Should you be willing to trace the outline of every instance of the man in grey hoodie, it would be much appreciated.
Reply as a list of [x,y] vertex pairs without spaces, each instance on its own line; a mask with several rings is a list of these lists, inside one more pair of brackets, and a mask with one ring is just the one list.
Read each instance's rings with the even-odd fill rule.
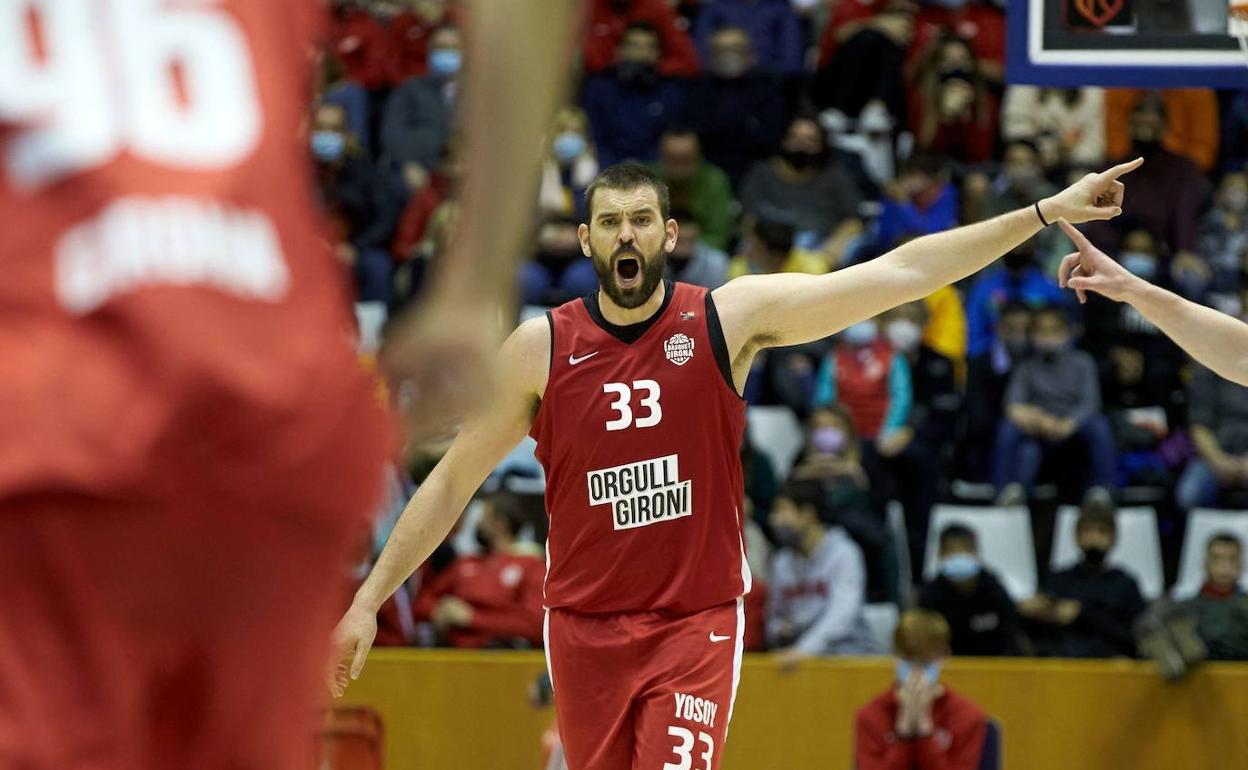
[[861,550],[843,529],[830,521],[829,510],[822,487],[815,480],[790,481],[783,486],[774,504],[769,521],[779,548],[773,559],[767,606],[766,635],[769,646],[779,652],[781,667],[790,668],[802,659],[822,655],[868,655],[881,653],[864,616],[866,572]]

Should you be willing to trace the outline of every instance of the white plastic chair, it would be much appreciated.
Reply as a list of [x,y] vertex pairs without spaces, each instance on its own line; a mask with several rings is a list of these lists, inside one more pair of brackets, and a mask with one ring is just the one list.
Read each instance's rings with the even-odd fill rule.
[[[1164,578],[1156,512],[1152,507],[1123,507],[1116,512],[1117,543],[1107,556],[1108,563],[1123,569],[1137,579],[1143,597],[1150,600],[1161,596],[1164,590]],[[1076,526],[1079,510],[1076,506],[1062,506],[1058,512],[1049,567],[1053,570],[1067,569],[1081,559],[1076,537]]]
[[[1236,511],[1209,509],[1193,509],[1189,516],[1181,554],[1178,578],[1170,594],[1177,599],[1186,599],[1196,594],[1203,583],[1205,574],[1204,565],[1207,544],[1210,537],[1221,532],[1230,532],[1248,546],[1248,511]],[[1248,591],[1248,575],[1240,583]]]
[[1028,511],[1025,507],[980,507],[945,505],[938,505],[933,508],[924,563],[924,576],[928,581],[936,576],[938,569],[938,545],[940,532],[947,526],[954,523],[962,524],[976,533],[981,560],[999,577],[1008,593],[1017,601],[1034,595],[1037,587],[1037,573],[1033,540]]
[[894,500],[888,502],[886,509],[888,527],[893,537],[895,554],[897,560],[899,589],[902,601],[906,601],[913,581],[906,524],[904,516],[904,510],[900,502]]
[[750,437],[755,447],[765,454],[770,460],[779,479],[787,478],[804,444],[804,432],[801,425],[791,410],[783,406],[752,406],[747,408],[747,418]]

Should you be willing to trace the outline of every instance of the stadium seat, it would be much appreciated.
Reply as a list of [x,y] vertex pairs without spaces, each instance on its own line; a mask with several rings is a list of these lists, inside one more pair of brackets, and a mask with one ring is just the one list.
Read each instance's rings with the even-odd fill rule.
[[770,459],[778,478],[786,479],[804,443],[804,432],[801,425],[791,410],[783,406],[750,406],[747,411],[747,417],[749,434],[754,446]]
[[868,604],[864,606],[864,616],[882,653],[886,654],[893,649],[893,635],[899,619],[899,611],[898,606],[890,602]]
[[938,565],[938,534],[948,525],[955,523],[965,525],[977,534],[981,558],[1000,578],[1005,588],[1016,601],[1034,595],[1037,585],[1037,574],[1032,532],[1027,508],[1021,506],[1008,508],[938,505],[933,508],[924,563],[924,577],[929,580],[936,576]]
[[[1145,598],[1150,600],[1160,597],[1164,589],[1164,579],[1156,512],[1152,507],[1119,508],[1116,518],[1118,534],[1116,546],[1108,555],[1109,563],[1124,569],[1135,577]],[[1064,569],[1078,562],[1081,557],[1076,541],[1075,527],[1079,512],[1076,506],[1064,506],[1059,509],[1049,567],[1054,570]]]
[[384,728],[380,715],[371,708],[359,706],[337,706],[326,712],[318,743],[318,762],[313,766],[323,770],[382,770],[384,750],[383,744]]
[[[1244,542],[1248,543],[1248,510],[1235,511],[1208,509],[1194,509],[1189,515],[1181,556],[1178,577],[1170,595],[1177,599],[1189,598],[1198,592],[1204,577],[1204,559],[1207,542],[1212,535],[1225,531],[1235,534]],[[1240,583],[1248,591],[1248,576]]]
[[900,598],[903,603],[908,603],[908,594],[913,583],[907,532],[903,506],[895,499],[887,504],[887,523],[893,539],[897,563],[897,574]]
[[387,321],[388,313],[386,303],[378,301],[355,302],[355,312],[359,335],[359,348],[362,352],[373,353],[379,349],[382,329]]

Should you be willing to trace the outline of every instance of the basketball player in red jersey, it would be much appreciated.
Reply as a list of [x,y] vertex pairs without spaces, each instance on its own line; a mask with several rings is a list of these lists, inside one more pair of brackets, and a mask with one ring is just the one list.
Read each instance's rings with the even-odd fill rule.
[[[347,343],[346,292],[321,238],[306,147],[298,134],[308,107],[312,50],[323,10],[315,0],[28,0],[0,5],[0,265],[0,631],[0,767],[26,770],[302,768],[344,571],[381,484],[386,429]],[[523,4],[482,0],[469,61],[476,74],[467,92],[470,156],[464,214],[500,211],[535,186],[537,148],[561,88],[559,46],[533,51],[529,42],[568,19],[571,1],[552,0],[540,15]],[[484,349],[512,270],[496,255],[518,253],[525,215],[516,213],[465,235],[437,278],[437,293],[389,355],[405,374],[425,384],[449,363],[428,351]]]
[[1122,175],[1138,166],[1139,160],[1085,178],[1052,198],[995,219],[912,241],[875,260],[822,276],[782,274],[742,277],[714,291],[663,281],[665,256],[677,243],[677,223],[668,217],[668,193],[660,180],[640,165],[606,168],[587,192],[588,223],[579,228],[583,252],[593,260],[601,282],[599,292],[520,325],[501,349],[506,384],[489,408],[472,418],[411,502],[337,632],[353,677],[359,673],[375,632],[376,608],[441,542],[484,477],[527,432],[534,436],[547,474],[548,544],[546,647],[568,766],[573,770],[718,769],[733,705],[742,651],[742,598],[751,585],[742,538],[743,486],[738,454],[745,418],[740,394],[754,356],[762,348],[808,343],[967,276],[1033,236],[1046,222],[1103,220],[1120,214]]

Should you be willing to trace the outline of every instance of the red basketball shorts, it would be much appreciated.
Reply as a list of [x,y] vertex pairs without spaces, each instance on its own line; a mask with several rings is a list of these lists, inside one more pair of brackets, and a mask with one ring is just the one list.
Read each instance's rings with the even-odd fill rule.
[[547,613],[547,656],[554,690],[558,725],[569,770],[718,770],[740,675],[744,618],[741,600],[688,615],[648,612],[604,615],[585,615],[557,609]]

